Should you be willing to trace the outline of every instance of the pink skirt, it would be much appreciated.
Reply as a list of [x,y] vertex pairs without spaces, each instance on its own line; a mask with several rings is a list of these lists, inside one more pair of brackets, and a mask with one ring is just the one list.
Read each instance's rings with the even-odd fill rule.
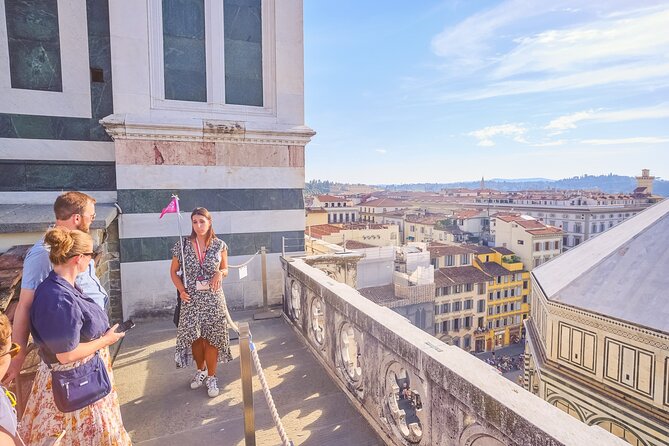
[[66,432],[60,444],[75,446],[121,446],[132,445],[131,440],[123,425],[111,365],[111,360],[108,348],[100,350],[101,357],[106,365],[112,385],[112,392],[105,397],[86,407],[70,413],[62,413],[56,408],[53,396],[51,375],[50,371],[43,361],[39,365],[26,407],[19,425],[19,434],[27,446],[39,446],[45,439],[58,437],[64,430]]

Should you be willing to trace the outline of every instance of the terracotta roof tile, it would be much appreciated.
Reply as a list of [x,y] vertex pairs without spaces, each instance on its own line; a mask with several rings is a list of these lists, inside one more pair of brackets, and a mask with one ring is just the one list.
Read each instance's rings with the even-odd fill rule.
[[449,286],[462,284],[487,282],[491,277],[473,266],[463,266],[461,267],[450,267],[437,269],[434,274],[435,286]]

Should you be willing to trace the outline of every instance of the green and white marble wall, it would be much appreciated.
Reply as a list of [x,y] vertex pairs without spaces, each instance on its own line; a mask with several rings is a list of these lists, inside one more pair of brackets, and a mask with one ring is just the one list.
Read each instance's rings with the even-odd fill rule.
[[[118,202],[123,213],[119,221],[123,307],[125,316],[152,314],[171,311],[175,302],[174,288],[169,277],[170,249],[179,236],[174,215],[157,218],[173,193],[180,195],[184,221],[183,234],[190,233],[190,210],[199,205],[212,211],[215,232],[228,244],[230,264],[241,264],[264,246],[268,252],[269,298],[272,303],[280,302],[283,289],[279,258],[284,238],[288,239],[287,252],[303,251],[304,223],[304,149],[314,132],[304,125],[303,98],[302,0],[238,0],[234,1],[194,0],[116,0],[110,6],[116,113],[102,121],[114,140]],[[249,265],[248,276],[241,279],[234,268],[223,285],[230,308],[256,307],[262,304],[262,286],[259,256]]]
[[98,121],[113,112],[112,73],[108,0],[69,1],[61,0],[5,0],[0,3],[0,94],[3,99],[0,104],[0,203],[52,203],[59,191],[74,189],[86,191],[102,202],[114,202],[116,187],[113,144]]

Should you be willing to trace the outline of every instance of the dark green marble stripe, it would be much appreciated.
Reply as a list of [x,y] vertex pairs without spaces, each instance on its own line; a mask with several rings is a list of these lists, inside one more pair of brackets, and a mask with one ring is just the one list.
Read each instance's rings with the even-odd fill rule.
[[[225,234],[217,234],[228,246],[228,256],[251,255],[257,252],[262,246],[266,247],[268,253],[282,253],[282,237],[286,237],[286,252],[298,252],[304,250],[304,231],[283,231],[281,232],[245,233]],[[126,263],[146,261],[168,260],[172,257],[171,249],[178,239],[175,235],[168,237],[134,238],[120,239],[120,256],[121,262]]]
[[118,202],[124,213],[159,213],[170,201],[171,194],[177,194],[180,199],[180,206],[183,211],[189,211],[197,207],[205,207],[211,212],[220,211],[282,210],[304,209],[303,189],[195,189],[169,190],[119,189],[117,193]]
[[16,192],[21,191],[51,191],[74,190],[97,191],[111,191],[116,190],[115,162],[55,161],[31,160],[1,160],[0,165],[0,191]]
[[[79,118],[56,116],[41,116],[5,113],[0,115],[0,138],[47,139],[59,140],[112,141],[98,121],[103,118],[113,113],[112,80],[108,0],[87,0],[87,24],[88,32],[89,64],[91,68],[102,69],[104,82],[91,82],[91,118]],[[5,0],[5,4],[12,3],[15,0]]]

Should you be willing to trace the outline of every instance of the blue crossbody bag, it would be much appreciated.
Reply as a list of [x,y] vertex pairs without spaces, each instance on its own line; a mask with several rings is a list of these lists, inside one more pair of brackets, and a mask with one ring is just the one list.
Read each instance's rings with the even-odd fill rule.
[[83,408],[107,396],[111,391],[112,386],[104,362],[97,351],[90,360],[72,369],[60,371],[51,369],[53,394],[56,407],[62,412],[72,412]]

